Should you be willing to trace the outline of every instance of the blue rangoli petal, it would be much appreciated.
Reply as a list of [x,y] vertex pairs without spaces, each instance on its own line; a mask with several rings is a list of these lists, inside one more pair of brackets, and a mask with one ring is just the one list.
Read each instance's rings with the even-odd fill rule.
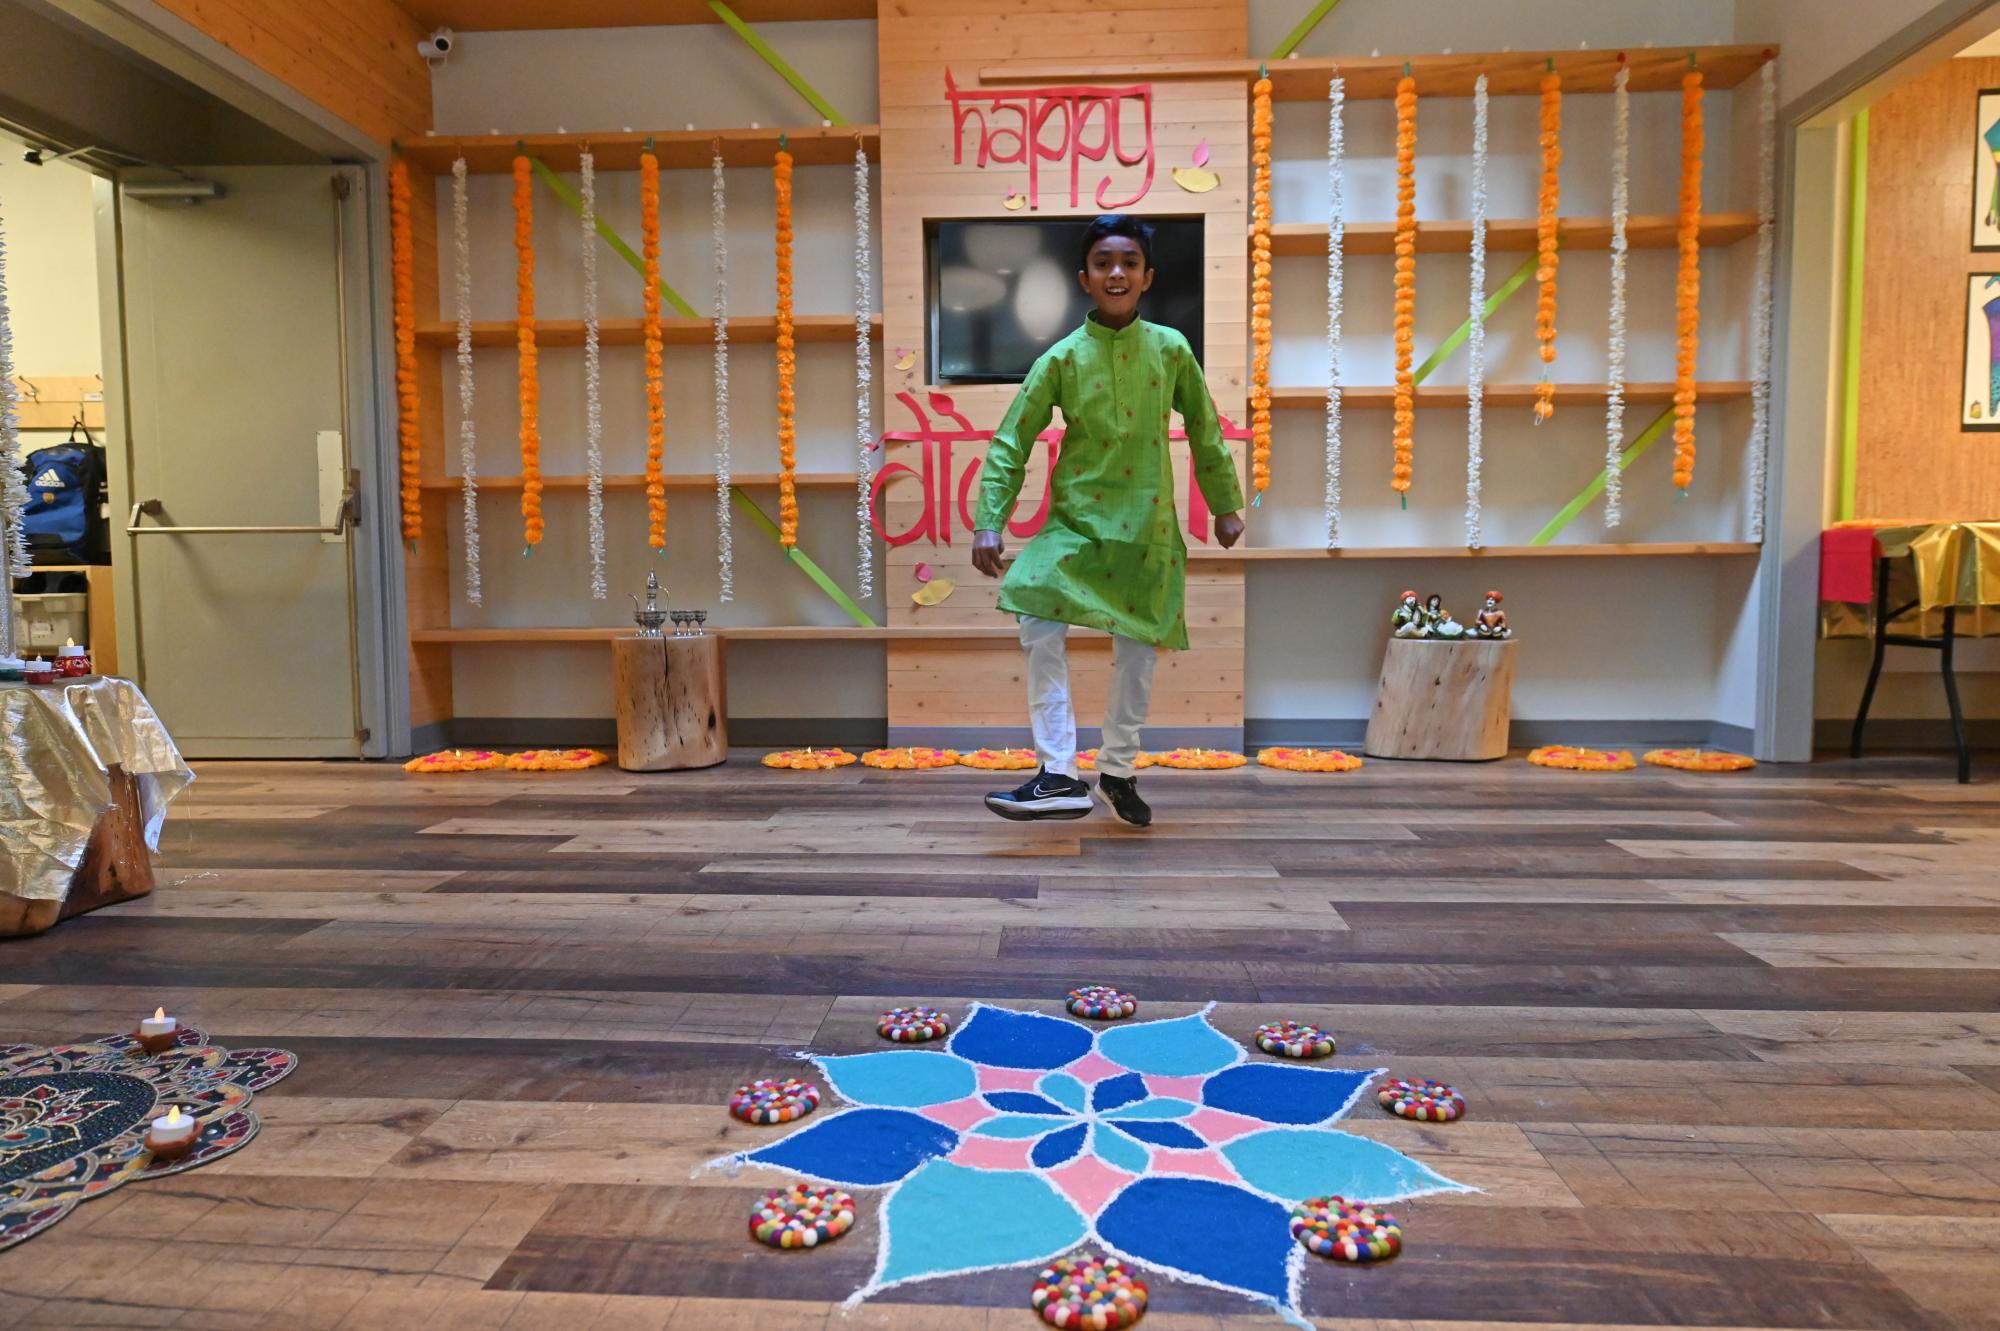
[[1240,1060],[1245,1053],[1240,1046],[1213,1028],[1203,1014],[1190,1017],[1120,1026],[1099,1033],[1098,1049],[1105,1057],[1136,1072],[1165,1076],[1190,1076],[1216,1072]]
[[744,1156],[750,1162],[783,1167],[841,1185],[876,1186],[901,1180],[927,1161],[949,1153],[959,1144],[959,1134],[950,1128],[901,1109],[859,1108],[836,1113]]
[[1175,1178],[1141,1178],[1120,1192],[1097,1217],[1096,1229],[1105,1242],[1131,1258],[1174,1275],[1191,1275],[1285,1308],[1290,1298],[1287,1261],[1296,1246],[1290,1234],[1287,1209],[1236,1186],[1208,1180]]
[[990,1172],[933,1160],[892,1193],[884,1207],[885,1257],[878,1281],[883,1284],[979,1268],[1040,1262],[1081,1241],[1087,1225],[1071,1203],[1042,1178],[1026,1172]]
[[1079,1124],[1074,1127],[1048,1135],[1036,1144],[1030,1154],[1031,1163],[1038,1168],[1052,1168],[1070,1161],[1082,1150],[1088,1125]]
[[844,1098],[859,1105],[916,1108],[967,1098],[977,1091],[975,1072],[965,1061],[936,1051],[893,1050],[859,1055],[817,1059],[833,1088]]
[[1334,1069],[1312,1069],[1257,1063],[1231,1068],[1212,1077],[1203,1085],[1202,1103],[1215,1108],[1276,1124],[1319,1124],[1342,1114],[1373,1075],[1362,1071]]
[[990,1107],[1003,1112],[1068,1117],[1071,1112],[1063,1106],[1041,1096],[1029,1092],[1015,1091],[991,1091],[985,1093],[983,1098]]
[[1094,1089],[1092,1104],[1097,1111],[1106,1112],[1144,1099],[1150,1094],[1142,1077],[1136,1073],[1128,1073],[1101,1081]]
[[1186,1117],[1195,1112],[1197,1106],[1187,1101],[1173,1098],[1153,1098],[1118,1109],[1117,1117],[1121,1119],[1177,1119]]
[[1129,1173],[1143,1175],[1150,1168],[1150,1154],[1141,1144],[1102,1123],[1092,1125],[1091,1149],[1093,1154],[1106,1163]]
[[1245,1183],[1288,1201],[1334,1193],[1355,1201],[1388,1202],[1419,1193],[1462,1187],[1417,1161],[1377,1141],[1337,1131],[1294,1129],[1276,1129],[1243,1136],[1220,1149]]
[[1052,1070],[1067,1065],[1091,1051],[1092,1033],[1074,1022],[1005,1008],[980,1006],[950,1039],[950,1051],[976,1063],[1003,1068]]
[[1207,1142],[1186,1126],[1175,1122],[1119,1119],[1111,1121],[1111,1126],[1143,1142],[1177,1149],[1198,1150],[1207,1146]]
[[1044,1095],[1062,1105],[1067,1111],[1080,1114],[1085,1110],[1087,1099],[1085,1088],[1079,1080],[1067,1073],[1055,1073],[1041,1079],[1037,1088]]
[[1064,1127],[1073,1120],[1051,1118],[1047,1116],[1027,1116],[1003,1115],[980,1122],[970,1130],[973,1135],[999,1138],[1018,1139],[1033,1138]]

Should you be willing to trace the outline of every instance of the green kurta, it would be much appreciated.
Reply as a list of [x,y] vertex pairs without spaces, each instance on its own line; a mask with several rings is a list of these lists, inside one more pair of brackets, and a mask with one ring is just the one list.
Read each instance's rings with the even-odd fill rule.
[[1202,371],[1181,333],[1140,319],[1115,332],[1092,317],[1038,359],[988,446],[975,528],[1002,532],[1022,488],[1027,455],[1059,406],[1065,422],[1047,522],[1011,565],[997,603],[1007,612],[1101,629],[1168,649],[1187,649],[1184,574],[1187,553],[1176,511],[1174,475],[1168,443],[1172,411],[1182,415],[1199,490],[1215,514],[1236,513],[1242,506],[1241,490]]

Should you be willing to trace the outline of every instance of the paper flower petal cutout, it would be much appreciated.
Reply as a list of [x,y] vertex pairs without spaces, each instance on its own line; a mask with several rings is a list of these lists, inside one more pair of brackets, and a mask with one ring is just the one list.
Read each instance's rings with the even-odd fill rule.
[[1216,1072],[1242,1060],[1243,1048],[1210,1026],[1205,1013],[1187,1017],[1120,1026],[1103,1031],[1098,1038],[1099,1053],[1137,1072],[1161,1076],[1195,1076]]
[[1377,1141],[1345,1133],[1297,1129],[1275,1129],[1244,1136],[1221,1148],[1221,1153],[1248,1185],[1289,1200],[1334,1194],[1356,1201],[1388,1201],[1434,1191],[1468,1191],[1413,1159]]
[[931,606],[939,604],[950,597],[955,590],[955,581],[948,578],[933,578],[921,586],[911,597],[912,601],[919,606]]
[[917,353],[913,350],[900,353],[894,363],[894,368],[899,371],[906,372],[914,368],[917,358]]
[[1173,167],[1171,171],[1172,180],[1184,191],[1197,194],[1211,192],[1219,187],[1220,179],[1216,173],[1203,167]]
[[1210,159],[1209,148],[1205,138],[1197,144],[1192,156],[1193,165],[1197,167],[1206,167]]
[[739,1157],[750,1163],[784,1167],[823,1181],[852,1186],[876,1186],[899,1181],[933,1158],[946,1155],[959,1144],[958,1132],[901,1109],[862,1108],[845,1111],[808,1125],[777,1142]]
[[1141,1178],[1126,1188],[1098,1215],[1095,1228],[1107,1244],[1137,1261],[1193,1274],[1223,1287],[1264,1300],[1277,1308],[1290,1306],[1290,1260],[1300,1250],[1290,1237],[1287,1208],[1233,1185],[1198,1178]]
[[1313,1069],[1258,1063],[1231,1068],[1209,1079],[1202,1091],[1202,1101],[1207,1106],[1276,1124],[1320,1124],[1347,1111],[1371,1077],[1369,1073],[1337,1069]]
[[1027,201],[1026,197],[1010,190],[1003,202],[1003,207],[1010,211],[1018,211],[1025,207]]
[[992,1173],[934,1160],[909,1178],[884,1205],[884,1256],[875,1287],[959,1271],[1040,1262],[1051,1258],[1086,1237],[1086,1224],[1073,1205],[1046,1181],[1030,1173]]
[[934,1051],[896,1050],[816,1060],[836,1092],[856,1105],[914,1108],[937,1105],[973,1096],[976,1090],[975,1072],[962,1061]]
[[934,572],[929,564],[925,562],[920,562],[914,566],[913,574],[919,583],[927,583],[933,578]]
[[966,1022],[950,1038],[949,1051],[963,1058],[991,1067],[1054,1070],[1074,1061],[1091,1050],[1092,1032],[1076,1023],[1038,1014],[977,1005]]

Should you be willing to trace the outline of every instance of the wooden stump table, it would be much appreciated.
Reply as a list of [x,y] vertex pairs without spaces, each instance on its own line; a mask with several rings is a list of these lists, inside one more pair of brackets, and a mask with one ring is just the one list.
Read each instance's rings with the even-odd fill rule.
[[636,635],[613,640],[619,767],[633,771],[681,770],[714,766],[726,760],[728,753],[724,651],[720,636],[651,636]]
[[151,893],[155,881],[141,814],[141,800],[136,780],[116,764],[107,770],[114,801],[95,822],[82,861],[73,872],[66,896],[61,900],[25,900],[0,890],[0,939],[38,934],[62,920]]
[[1490,762],[1507,753],[1516,639],[1408,639],[1392,637],[1388,642],[1377,695],[1366,734],[1364,753],[1371,757]]

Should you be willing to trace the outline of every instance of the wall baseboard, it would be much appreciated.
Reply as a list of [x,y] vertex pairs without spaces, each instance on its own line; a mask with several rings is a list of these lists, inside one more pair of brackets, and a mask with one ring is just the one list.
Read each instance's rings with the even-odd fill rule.
[[[1870,720],[1865,730],[1863,754],[1897,750],[1952,751],[1954,744],[1949,720],[1944,718],[1881,718]],[[1852,718],[1822,718],[1815,720],[1814,739],[1816,748],[1846,754],[1852,732]],[[1966,718],[1965,726],[1970,746],[1976,750],[2000,748],[2000,718]]]

